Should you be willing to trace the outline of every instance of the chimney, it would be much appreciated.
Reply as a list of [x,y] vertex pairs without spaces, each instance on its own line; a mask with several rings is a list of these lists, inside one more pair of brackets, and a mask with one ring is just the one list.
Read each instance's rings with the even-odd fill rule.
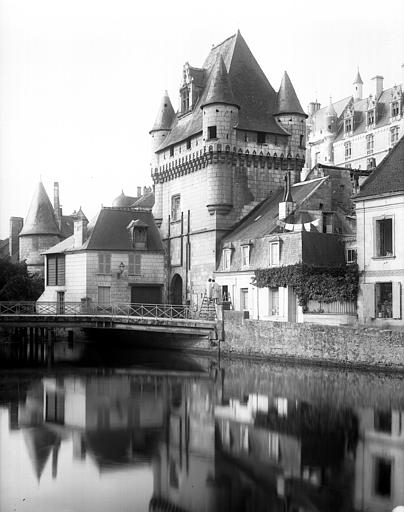
[[141,197],[142,193],[142,191],[141,187],[138,186],[137,189],[137,197]]
[[314,102],[310,102],[308,106],[308,114],[310,118],[312,116],[320,109],[321,105],[316,101]]
[[9,248],[9,255],[13,260],[18,261],[19,257],[19,238],[18,236],[23,226],[23,218],[19,217],[11,217],[10,220]]
[[87,226],[88,222],[87,220],[82,218],[78,218],[78,219],[74,221],[74,247],[81,247],[84,243],[86,239],[87,231]]
[[59,194],[59,184],[58,182],[54,182],[54,212],[59,229],[61,229],[62,219],[62,208],[60,207]]
[[279,203],[279,220],[284,220],[292,213],[296,206],[293,200],[291,193],[291,180],[290,171],[287,171],[285,178],[285,185],[283,201]]
[[376,101],[378,100],[380,95],[383,91],[383,77],[379,75],[376,76],[372,78],[373,84],[373,92],[374,98]]

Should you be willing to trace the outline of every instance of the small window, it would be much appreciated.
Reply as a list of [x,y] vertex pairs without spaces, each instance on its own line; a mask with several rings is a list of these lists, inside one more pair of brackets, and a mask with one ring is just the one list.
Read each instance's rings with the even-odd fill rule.
[[264,144],[266,141],[266,136],[265,132],[257,132],[257,143],[260,144]]
[[111,292],[110,294],[111,288],[109,287],[103,286],[99,286],[98,289],[98,304],[101,305],[110,305],[111,301]]
[[141,275],[141,254],[130,254],[128,260],[128,271],[129,275]]
[[279,251],[280,245],[278,241],[276,242],[271,242],[270,245],[270,266],[279,266]]
[[399,126],[395,126],[391,128],[390,134],[390,138],[391,146],[395,145],[398,142],[399,138]]
[[347,253],[346,258],[347,263],[352,263],[356,262],[357,258],[357,254],[355,249],[347,249]]
[[180,199],[180,194],[172,196],[171,201],[171,220],[172,222],[177,221],[180,219],[181,210]]
[[373,134],[371,134],[366,137],[366,145],[367,153],[368,155],[373,154],[374,148],[374,138]]
[[223,252],[223,270],[229,270],[231,265],[231,253],[232,253],[231,249],[224,249]]
[[395,101],[391,103],[391,117],[395,117],[400,115],[400,105],[399,101]]
[[345,133],[348,133],[352,131],[352,118],[348,118],[344,120],[344,129]]
[[65,285],[65,255],[51,255],[47,257],[47,277],[46,281],[48,286],[61,286]]
[[386,257],[393,256],[393,237],[392,239],[393,231],[392,229],[393,225],[393,221],[392,218],[382,219],[376,221],[376,257]]
[[241,288],[240,291],[240,306],[242,311],[247,310],[248,310],[248,288]]
[[111,272],[111,254],[107,254],[99,253],[98,256],[98,273],[103,274],[110,274]]
[[300,136],[299,146],[302,148],[304,147],[304,136],[302,133]]
[[268,303],[269,307],[269,311],[268,312],[269,316],[278,316],[279,314],[279,288],[270,287],[268,290],[269,290],[269,299]]
[[344,144],[345,154],[345,160],[349,160],[351,157],[352,151],[351,142],[347,142]]
[[191,149],[191,139],[187,139],[186,144],[186,149],[189,149],[187,150]]
[[374,109],[367,111],[367,125],[373,125],[375,122],[375,111]]
[[250,247],[249,245],[245,245],[241,247],[242,255],[242,268],[249,267],[250,263]]
[[174,146],[171,146],[169,149],[169,153],[170,157],[173,157],[174,155]]
[[208,129],[208,140],[212,139],[216,139],[217,137],[217,127],[215,126],[209,126]]

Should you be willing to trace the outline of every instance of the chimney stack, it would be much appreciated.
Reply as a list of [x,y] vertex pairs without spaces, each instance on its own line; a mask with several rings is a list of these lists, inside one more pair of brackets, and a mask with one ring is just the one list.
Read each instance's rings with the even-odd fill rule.
[[140,197],[142,195],[142,191],[141,187],[138,186],[137,189],[137,197]]
[[83,218],[78,218],[78,219],[74,221],[74,247],[81,247],[84,243],[86,241],[87,235],[87,226],[88,222],[87,219]]
[[290,171],[287,171],[285,178],[285,184],[283,201],[279,203],[279,220],[283,220],[287,218],[294,210],[296,205],[293,200],[291,192],[291,180]]
[[9,255],[13,260],[18,261],[19,259],[19,238],[18,236],[23,226],[23,218],[19,217],[10,217],[10,224],[9,247]]
[[59,184],[58,182],[54,182],[54,212],[59,229],[61,229],[62,219],[62,208],[60,207],[59,194]]
[[380,95],[383,91],[383,77],[379,75],[376,76],[372,78],[373,84],[373,91],[374,98],[376,101],[378,100]]
[[311,117],[320,109],[321,105],[316,101],[314,102],[310,102],[308,106],[308,113],[309,117]]

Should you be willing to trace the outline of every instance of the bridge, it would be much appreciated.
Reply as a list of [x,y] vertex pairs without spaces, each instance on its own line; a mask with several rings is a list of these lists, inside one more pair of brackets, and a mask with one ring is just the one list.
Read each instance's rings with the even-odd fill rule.
[[200,314],[188,305],[150,304],[119,303],[104,305],[81,302],[35,302],[31,301],[15,302],[2,302],[0,304],[0,326],[15,327],[62,328],[96,328],[168,333],[196,336],[207,336],[211,338],[216,338],[216,314],[211,311],[202,318]]

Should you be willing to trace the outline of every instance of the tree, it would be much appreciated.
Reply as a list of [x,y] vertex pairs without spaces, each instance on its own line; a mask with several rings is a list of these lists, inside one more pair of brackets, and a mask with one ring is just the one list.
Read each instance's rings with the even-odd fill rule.
[[44,290],[44,282],[43,278],[35,274],[31,274],[29,273],[25,262],[13,263],[9,257],[0,258],[0,300],[3,301],[26,300],[30,301],[37,300]]

